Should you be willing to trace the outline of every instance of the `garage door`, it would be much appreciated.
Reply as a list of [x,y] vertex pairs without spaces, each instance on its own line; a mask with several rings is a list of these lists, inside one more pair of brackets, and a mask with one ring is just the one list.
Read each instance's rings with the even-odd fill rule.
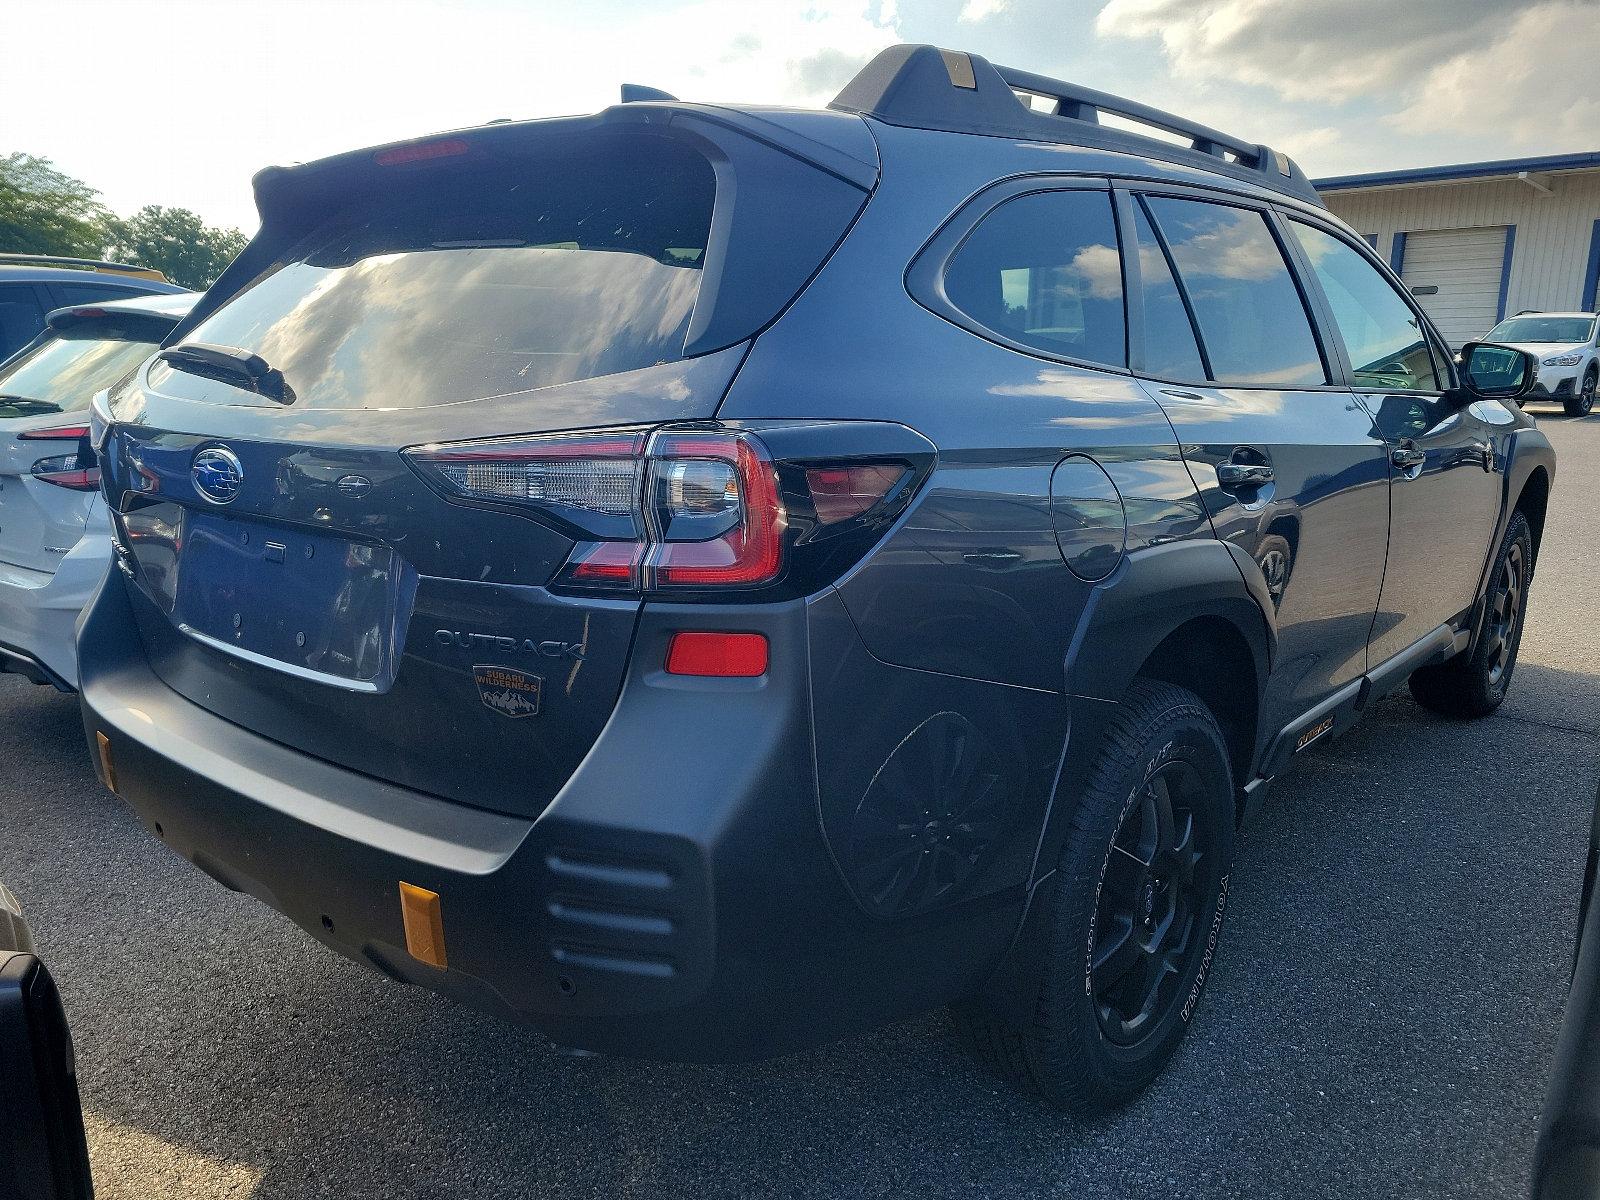
[[1401,276],[1422,307],[1454,348],[1484,335],[1497,323],[1508,228],[1496,227],[1411,232],[1405,235]]

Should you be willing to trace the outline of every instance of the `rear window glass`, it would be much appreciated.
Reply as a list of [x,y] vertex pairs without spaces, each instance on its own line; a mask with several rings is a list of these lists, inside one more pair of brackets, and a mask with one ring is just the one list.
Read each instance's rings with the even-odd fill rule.
[[129,340],[119,337],[109,337],[81,328],[55,334],[0,369],[0,406],[42,411],[73,411],[87,408],[95,393],[114,384],[156,350],[158,336],[153,330],[144,335],[150,340]]
[[427,169],[396,169],[391,189],[336,216],[311,233],[280,264],[190,332],[186,340],[250,350],[281,372],[302,406],[324,408],[415,408],[498,395],[641,368],[681,357],[699,285],[715,195],[713,169],[700,154],[662,138],[607,138],[602,146],[489,165],[447,161]]
[[1003,203],[975,228],[949,263],[944,282],[948,300],[982,326],[1015,343],[1061,357],[1118,366],[1126,363],[1126,351],[1121,259],[1109,194],[1095,191],[1055,191],[1025,195]]

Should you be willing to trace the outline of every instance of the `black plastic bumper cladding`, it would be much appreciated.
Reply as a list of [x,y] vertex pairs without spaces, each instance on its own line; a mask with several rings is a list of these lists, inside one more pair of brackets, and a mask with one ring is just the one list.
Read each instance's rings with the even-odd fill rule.
[[[119,795],[175,849],[215,877],[266,901],[333,948],[393,975],[536,1024],[558,1042],[615,1053],[693,1060],[758,1057],[824,1041],[969,993],[1003,953],[1020,911],[1020,888],[917,921],[886,924],[862,912],[837,873],[819,830],[810,723],[808,606],[839,606],[833,597],[768,606],[646,605],[622,698],[594,749],[535,820],[476,809],[384,783],[286,748],[212,715],[163,686],[143,659],[122,574],[114,570],[89,610],[81,633],[85,733],[109,737]],[[762,632],[773,647],[769,674],[761,679],[721,680],[667,676],[661,667],[672,631],[699,628]],[[449,969],[428,967],[406,954],[397,886],[403,880],[440,893]],[[849,630],[841,609],[830,627]]]

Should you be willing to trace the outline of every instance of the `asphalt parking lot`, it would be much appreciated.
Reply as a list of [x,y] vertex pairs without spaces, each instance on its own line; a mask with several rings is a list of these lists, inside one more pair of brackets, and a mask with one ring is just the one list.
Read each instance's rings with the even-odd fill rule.
[[22,899],[73,1016],[97,1184],[103,1197],[716,1196],[1509,1196],[1523,1184],[1565,989],[1589,813],[1600,771],[1600,653],[1589,608],[1600,565],[1593,482],[1600,478],[1600,418],[1572,423],[1546,408],[1538,414],[1562,458],[1512,698],[1494,719],[1462,725],[1428,715],[1403,695],[1280,783],[1242,849],[1222,952],[1192,1034],[1164,1079],[1115,1119],[1083,1127],[980,1076],[959,1053],[940,1013],[813,1053],[749,1067],[684,1067],[565,1057],[536,1035],[386,981],[330,953],[255,901],[227,892],[149,837],[93,777],[72,700],[9,676],[0,679],[0,875]]

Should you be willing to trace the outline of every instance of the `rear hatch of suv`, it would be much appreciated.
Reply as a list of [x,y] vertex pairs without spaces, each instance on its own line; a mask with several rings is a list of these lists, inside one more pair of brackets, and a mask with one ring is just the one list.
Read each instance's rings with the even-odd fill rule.
[[0,368],[0,568],[21,568],[21,573],[52,573],[82,534],[99,480],[87,439],[90,401],[95,393],[118,381],[147,358],[173,326],[177,317],[133,312],[113,305],[70,308],[51,313],[49,328]]
[[263,230],[156,358],[110,399],[104,462],[122,562],[151,669],[189,700],[278,742],[399,785],[506,812],[537,814],[576,767],[616,705],[640,601],[550,586],[581,541],[584,521],[606,519],[616,499],[606,477],[566,475],[557,461],[540,478],[545,507],[488,502],[464,503],[414,464],[441,444],[604,428],[626,444],[653,424],[712,418],[754,334],[783,308],[837,244],[864,202],[876,168],[862,161],[854,132],[829,145],[751,118],[745,129],[725,115],[648,104],[570,120],[485,127],[257,176]]

